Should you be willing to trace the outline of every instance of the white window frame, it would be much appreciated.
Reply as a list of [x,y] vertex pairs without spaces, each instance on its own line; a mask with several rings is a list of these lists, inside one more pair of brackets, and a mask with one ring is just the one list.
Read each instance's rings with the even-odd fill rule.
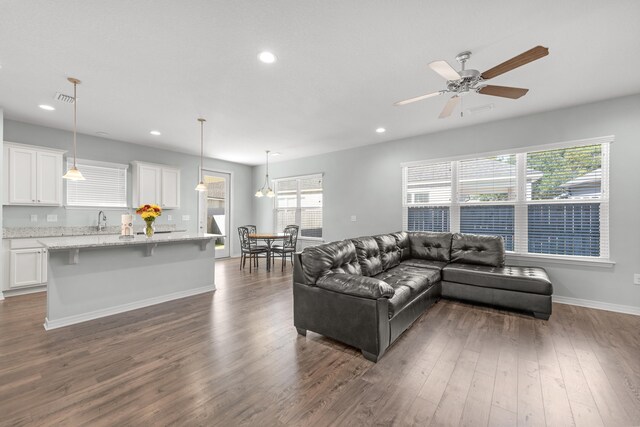
[[[517,148],[517,149],[477,153],[467,155],[408,162],[401,163],[402,175],[402,209],[403,229],[408,229],[408,207],[448,206],[450,210],[450,232],[455,233],[460,231],[460,205],[468,206],[479,205],[514,205],[514,251],[507,251],[509,259],[529,259],[533,258],[560,261],[564,263],[587,264],[595,263],[610,266],[616,263],[610,259],[609,210],[609,172],[610,146],[616,140],[614,135],[599,137]],[[602,144],[602,161],[601,198],[592,200],[586,199],[575,202],[580,204],[591,203],[600,204],[600,257],[560,255],[532,253],[528,253],[528,206],[544,204],[564,204],[571,203],[566,200],[527,200],[526,195],[527,153],[592,145]],[[516,154],[516,201],[482,201],[470,203],[460,203],[457,196],[458,192],[459,161],[488,157],[492,157],[507,154]],[[407,204],[407,190],[408,167],[451,162],[451,203],[441,203]]]
[[[84,205],[68,205],[68,186],[69,182],[66,182],[65,189],[65,200],[64,207],[67,209],[79,209],[77,210],[88,209],[115,210],[121,211],[130,207],[128,192],[128,172],[129,164],[124,164],[86,159],[76,159],[76,163],[78,164],[80,171],[82,171],[82,165],[93,166],[123,170],[125,175],[124,190],[125,197],[124,198],[125,204],[121,206],[114,206]],[[67,167],[73,164],[73,158],[67,158]]]
[[[324,234],[324,208],[325,204],[324,191],[324,173],[314,173],[316,174],[302,175],[298,176],[284,177],[273,179],[273,187],[275,190],[276,194],[273,200],[273,226],[275,231],[277,228],[277,211],[280,210],[294,209],[292,208],[277,208],[277,200],[278,182],[296,180],[297,182],[296,195],[295,224],[301,227],[302,217],[302,210],[304,209],[301,205],[301,193],[300,182],[305,179],[322,178],[323,182],[322,195],[322,222],[323,236]],[[321,237],[314,237],[302,236],[300,232],[297,240],[305,240],[323,242],[325,238]]]

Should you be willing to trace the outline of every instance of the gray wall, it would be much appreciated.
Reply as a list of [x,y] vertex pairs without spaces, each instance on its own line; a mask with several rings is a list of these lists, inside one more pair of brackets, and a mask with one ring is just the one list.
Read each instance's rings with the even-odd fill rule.
[[[78,158],[127,164],[135,160],[176,166],[181,169],[181,208],[176,210],[168,210],[157,220],[158,224],[172,223],[180,229],[197,230],[197,193],[194,188],[198,181],[199,157],[175,152],[87,135],[79,134],[78,139]],[[23,226],[96,225],[98,209],[69,209],[62,207],[33,207],[3,206],[3,227]],[[231,217],[231,231],[235,226],[253,222],[252,201],[252,170],[250,166],[208,158],[204,158],[204,165],[206,169],[232,172]],[[71,149],[72,134],[66,131],[8,120],[4,120],[4,141],[8,141],[68,150]],[[109,209],[106,213],[109,225],[119,225],[122,211]],[[240,254],[237,239],[232,233],[230,237],[232,255]],[[46,214],[55,214],[59,217],[57,223],[46,222]],[[131,200],[131,167],[129,167],[128,183],[129,200]],[[30,214],[38,214],[38,222],[33,224],[30,220]],[[190,215],[190,221],[182,221],[182,215]],[[168,214],[172,215],[172,221],[168,221]],[[136,218],[141,227],[142,222]]]
[[[615,134],[616,140],[611,149],[610,195],[611,217],[610,223],[611,257],[616,263],[615,267],[580,266],[538,261],[534,263],[547,268],[553,280],[556,295],[636,307],[640,307],[640,286],[633,285],[633,272],[640,273],[640,228],[638,217],[640,210],[640,169],[637,163],[640,159],[640,94],[548,112],[472,126],[291,161],[274,163],[270,167],[271,178],[275,178],[324,172],[324,239],[330,241],[351,237],[396,231],[402,228],[401,187],[401,162],[431,159],[552,143]],[[273,229],[273,201],[262,198],[253,201],[257,226],[261,229]],[[264,178],[264,167],[260,166],[253,170],[253,188],[259,188]],[[357,215],[357,222],[350,222],[350,215]]]

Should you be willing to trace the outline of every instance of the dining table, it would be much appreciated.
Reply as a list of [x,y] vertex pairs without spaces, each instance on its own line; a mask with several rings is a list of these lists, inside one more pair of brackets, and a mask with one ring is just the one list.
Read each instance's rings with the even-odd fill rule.
[[250,233],[248,236],[249,239],[260,240],[265,241],[267,248],[267,271],[270,271],[271,267],[271,249],[274,243],[274,242],[282,240],[283,244],[285,239],[288,235],[282,232],[275,232],[271,233]]

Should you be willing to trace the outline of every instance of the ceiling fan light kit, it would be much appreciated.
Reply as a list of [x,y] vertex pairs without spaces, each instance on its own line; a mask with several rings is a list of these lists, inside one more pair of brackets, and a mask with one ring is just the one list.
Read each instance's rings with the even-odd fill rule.
[[466,69],[466,63],[471,57],[471,51],[460,52],[455,59],[460,63],[461,69],[457,72],[448,62],[441,60],[432,62],[428,65],[432,70],[447,80],[446,89],[397,102],[393,105],[399,106],[408,104],[448,93],[453,94],[441,112],[439,118],[449,117],[461,100],[461,97],[473,92],[485,95],[495,96],[512,99],[518,99],[527,93],[529,89],[502,86],[488,85],[485,81],[493,78],[548,55],[548,48],[541,46],[537,46],[482,73],[474,69]]

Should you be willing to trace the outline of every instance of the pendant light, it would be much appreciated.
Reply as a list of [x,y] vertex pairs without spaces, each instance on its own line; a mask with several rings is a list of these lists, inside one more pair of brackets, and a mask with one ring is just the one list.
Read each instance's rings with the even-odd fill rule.
[[265,181],[262,187],[255,193],[255,197],[261,197],[266,196],[272,199],[275,195],[274,191],[271,188],[269,184],[269,155],[270,151],[266,149],[266,170]]
[[204,184],[202,176],[203,164],[203,149],[204,145],[203,138],[203,130],[204,122],[207,121],[203,118],[199,118],[197,119],[200,123],[201,131],[201,145],[200,168],[200,180],[198,184],[195,188],[196,191],[203,192],[208,191],[208,187]]
[[74,122],[73,133],[73,165],[63,176],[64,180],[65,179],[76,181],[85,180],[81,173],[76,166],[77,142],[77,85],[81,83],[78,79],[70,77],[68,81],[72,83],[74,87],[73,100],[73,110],[74,108],[73,117]]

